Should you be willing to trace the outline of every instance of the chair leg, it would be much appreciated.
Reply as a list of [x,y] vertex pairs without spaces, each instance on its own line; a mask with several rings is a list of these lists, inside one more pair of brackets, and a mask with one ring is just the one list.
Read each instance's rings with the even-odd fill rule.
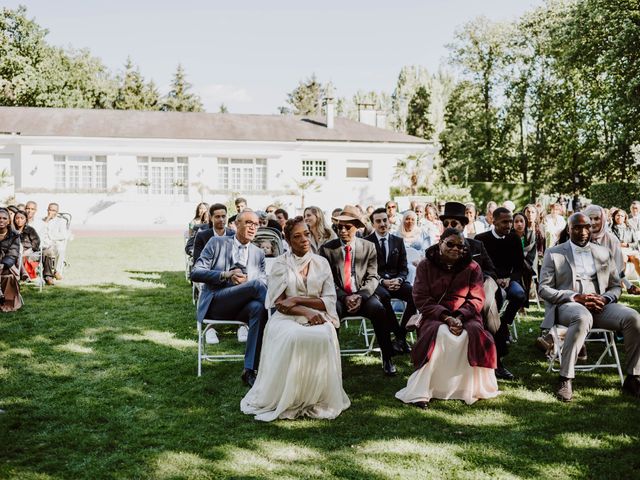
[[200,377],[201,375],[202,356],[203,344],[202,346],[203,340],[203,336],[202,327],[200,322],[197,322],[198,340],[198,347],[197,370],[197,376]]

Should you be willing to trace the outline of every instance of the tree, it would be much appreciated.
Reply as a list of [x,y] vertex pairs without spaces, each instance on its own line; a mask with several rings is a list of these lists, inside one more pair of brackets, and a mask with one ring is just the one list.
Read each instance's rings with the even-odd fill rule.
[[192,85],[186,81],[186,76],[182,65],[178,64],[176,71],[173,78],[170,90],[164,98],[162,102],[161,110],[166,111],[197,112],[203,111],[203,107],[199,97],[189,91]]
[[418,87],[409,104],[407,118],[407,134],[417,136],[429,140],[434,132],[434,128],[430,119],[430,95],[427,89],[422,85]]
[[291,112],[296,115],[318,115],[322,113],[322,93],[324,90],[323,86],[317,79],[315,73],[305,81],[300,81],[295,89],[287,95],[287,102],[290,107],[280,107],[280,113],[285,114]]
[[406,132],[406,124],[409,102],[414,95],[418,87],[422,85],[430,88],[430,75],[425,67],[417,65],[402,67],[397,80],[396,87],[391,97],[392,103],[390,123],[396,131]]
[[229,113],[228,107],[223,103],[221,103],[219,107],[219,112],[217,113],[221,113],[224,114]]
[[436,181],[437,175],[433,167],[429,162],[429,158],[427,154],[423,152],[419,153],[411,154],[397,162],[394,171],[393,179],[399,183],[399,192],[402,194],[417,195],[419,190],[426,191],[430,190]]
[[125,66],[125,70],[120,80],[114,104],[114,109],[127,110],[157,110],[159,106],[159,94],[155,85],[153,82],[146,83],[143,78],[138,67],[134,65],[130,57],[128,57]]

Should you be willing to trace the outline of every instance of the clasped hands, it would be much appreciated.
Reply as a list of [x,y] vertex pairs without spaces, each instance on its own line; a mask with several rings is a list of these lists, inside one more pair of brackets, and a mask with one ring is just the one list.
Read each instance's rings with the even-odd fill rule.
[[354,313],[358,311],[361,305],[362,301],[362,296],[355,294],[351,294],[344,298],[348,313]]
[[596,294],[575,294],[574,301],[583,305],[590,311],[597,313],[601,312],[605,306],[608,302],[606,297]]
[[225,273],[226,279],[234,285],[239,285],[245,283],[247,280],[247,275],[243,273],[241,269],[237,268],[229,271]]
[[382,281],[382,285],[390,291],[394,291],[399,290],[403,283],[402,279],[398,278],[393,278],[395,279],[383,279]]
[[496,282],[500,288],[507,289],[510,283],[510,278],[500,278],[502,279],[497,279]]
[[276,301],[275,306],[278,312],[286,315],[293,314],[292,309],[298,306],[300,310],[299,314],[303,315],[307,320],[309,325],[319,325],[326,322],[321,313],[314,309],[301,305],[300,304],[301,297],[288,297]]
[[462,321],[458,318],[452,316],[448,316],[444,318],[444,322],[448,325],[450,331],[453,335],[457,336],[461,335],[463,329],[463,325]]

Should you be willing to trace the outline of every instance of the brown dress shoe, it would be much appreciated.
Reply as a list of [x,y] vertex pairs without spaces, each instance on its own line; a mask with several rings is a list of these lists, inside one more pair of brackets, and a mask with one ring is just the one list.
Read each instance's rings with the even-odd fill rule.
[[62,280],[62,275],[58,272],[57,272],[54,274],[54,278],[57,280]]
[[556,392],[556,397],[560,400],[564,402],[570,402],[572,399],[572,380],[568,378],[560,376],[560,380],[559,387]]
[[45,277],[45,281],[46,285],[51,285],[51,286],[55,284],[54,279],[51,277]]
[[631,294],[632,295],[640,295],[640,289],[639,287],[635,285],[631,285],[627,291],[627,293]]
[[622,387],[622,391],[636,398],[640,399],[640,376],[627,375],[624,382]]

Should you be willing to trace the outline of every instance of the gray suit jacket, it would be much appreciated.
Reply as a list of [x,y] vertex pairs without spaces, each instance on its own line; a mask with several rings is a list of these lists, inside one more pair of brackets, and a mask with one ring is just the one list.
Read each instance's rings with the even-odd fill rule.
[[[541,270],[539,284],[539,296],[545,300],[545,314],[541,328],[550,328],[556,323],[556,306],[573,301],[571,297],[578,292],[576,283],[575,262],[569,241],[548,249],[545,253]],[[599,295],[606,295],[616,302],[621,293],[620,280],[614,259],[609,249],[595,244],[590,244],[596,268],[596,274],[598,281]]]
[[[202,321],[205,317],[210,304],[214,297],[216,291],[234,286],[230,281],[221,281],[220,274],[229,270],[234,265],[232,256],[234,237],[212,237],[206,245],[191,271],[191,281],[204,283],[200,295],[197,308],[197,321]],[[263,250],[250,243],[248,248],[247,271],[248,280],[258,280],[266,285],[265,256]]]
[[[361,296],[366,301],[373,294],[377,287],[380,279],[378,275],[377,266],[377,258],[376,247],[372,242],[355,237],[352,243],[355,271],[355,275],[352,279],[353,292]],[[328,260],[333,276],[338,299],[341,300],[348,295],[344,289],[344,247],[339,239],[334,239],[320,246],[318,253]]]

